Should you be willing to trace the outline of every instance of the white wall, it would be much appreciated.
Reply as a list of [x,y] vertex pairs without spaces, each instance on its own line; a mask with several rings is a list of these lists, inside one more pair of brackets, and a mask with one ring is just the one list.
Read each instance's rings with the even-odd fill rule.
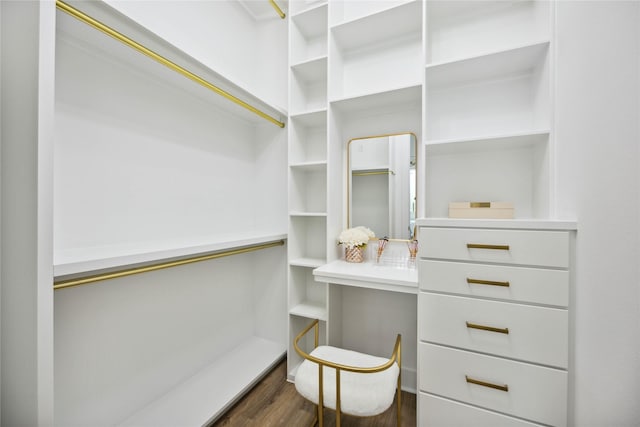
[[0,5],[2,10],[1,35],[2,120],[1,151],[1,253],[2,257],[1,296],[1,357],[2,367],[1,398],[1,424],[9,426],[53,425],[53,311],[51,222],[52,218],[52,187],[53,82],[55,6],[53,2],[22,2],[2,1]]
[[557,9],[557,108],[556,112],[557,164],[557,213],[560,218],[577,218],[579,229],[577,235],[577,270],[575,300],[575,426],[638,426],[640,418],[640,265],[639,143],[640,139],[640,66],[640,3],[635,1],[559,1]]
[[[254,210],[251,199],[237,194],[251,194],[254,180],[255,145],[260,144],[270,146],[269,141],[255,141],[252,126],[159,78],[140,72],[146,58],[138,55],[133,63],[120,62],[71,37],[58,35],[56,59],[56,99],[54,232],[56,263],[75,259],[89,248],[118,247],[125,253],[147,242],[157,242],[161,249],[163,242],[197,239],[202,236],[229,236],[253,229]],[[105,37],[105,42],[117,43]]]
[[229,1],[191,0],[187,2],[171,0],[154,2],[125,0],[106,0],[110,5],[217,72],[256,95],[275,105],[286,107],[287,45],[287,28],[286,21],[282,20],[274,13],[273,19],[256,21],[238,1]]

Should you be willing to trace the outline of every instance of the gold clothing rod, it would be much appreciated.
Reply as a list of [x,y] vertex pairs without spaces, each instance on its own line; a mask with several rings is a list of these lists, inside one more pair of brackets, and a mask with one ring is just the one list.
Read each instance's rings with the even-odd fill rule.
[[286,15],[282,10],[276,3],[274,0],[269,0],[270,3],[275,10],[281,18],[281,19],[285,19]]
[[205,261],[228,256],[256,251],[259,250],[284,245],[284,240],[279,240],[273,242],[255,245],[237,249],[233,249],[206,255],[197,256],[173,261],[162,262],[155,264],[127,269],[84,277],[66,280],[55,281],[53,286],[54,290],[83,285],[105,280],[112,279],[148,272]]
[[240,99],[193,73],[133,40],[60,0],[56,0],[56,7],[84,23],[102,32],[141,53],[172,70],[216,93],[282,128],[286,125],[278,120]]

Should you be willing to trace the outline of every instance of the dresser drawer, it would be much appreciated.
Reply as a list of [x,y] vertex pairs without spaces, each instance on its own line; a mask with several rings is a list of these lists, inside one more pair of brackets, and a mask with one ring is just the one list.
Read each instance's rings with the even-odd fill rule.
[[419,393],[420,419],[418,425],[421,427],[459,427],[463,426],[484,427],[540,427],[540,425],[483,409],[456,402],[443,398],[423,393]]
[[567,375],[566,371],[538,366],[431,344],[421,343],[419,347],[419,383],[420,391],[430,393],[537,422],[554,426],[566,426],[567,414]]
[[477,229],[435,228],[424,227],[420,231],[420,246],[419,253],[420,257],[451,260],[490,262],[567,268],[569,264],[569,232],[559,231],[501,230]]
[[419,298],[418,316],[420,340],[503,356],[558,367],[566,368],[568,361],[568,310],[541,307],[454,296],[426,293],[420,293]]
[[565,270],[557,270],[523,267],[430,260],[419,260],[419,283],[422,290],[451,293],[533,303],[562,306],[568,306],[569,292],[569,272]]

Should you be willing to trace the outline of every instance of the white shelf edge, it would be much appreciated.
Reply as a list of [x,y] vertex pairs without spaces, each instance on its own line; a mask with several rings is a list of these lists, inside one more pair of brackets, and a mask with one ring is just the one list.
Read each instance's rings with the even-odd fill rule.
[[[135,265],[182,258],[195,255],[199,255],[236,248],[282,240],[287,238],[287,233],[257,234],[247,234],[241,237],[211,239],[207,242],[205,237],[190,241],[182,241],[152,242],[137,246],[132,244],[126,247],[120,247],[83,248],[76,250],[83,255],[84,259],[68,259],[54,263],[54,278],[59,278],[90,273]],[[94,256],[90,256],[92,248]]]
[[289,310],[289,315],[294,315],[299,317],[303,317],[311,319],[318,319],[326,322],[328,317],[326,308],[318,303],[307,302],[303,302],[298,304]]
[[323,108],[318,108],[310,110],[303,111],[291,113],[289,117],[291,118],[289,119],[294,119],[302,117],[302,116],[306,116],[319,113],[324,113],[328,112],[326,107],[321,107]]
[[295,217],[326,217],[328,213],[324,212],[309,212],[295,211],[291,211],[288,215]]
[[317,168],[322,166],[326,166],[328,162],[325,160],[320,160],[318,161],[314,161],[298,162],[290,164],[289,167],[294,168]]
[[289,265],[292,266],[312,268],[316,268],[321,266],[325,264],[327,260],[320,258],[296,258],[289,261]]
[[353,173],[364,172],[368,172],[381,171],[386,172],[390,171],[390,169],[389,165],[372,165],[372,166],[360,168],[352,168],[351,171]]
[[312,5],[312,6],[308,8],[290,15],[290,19],[294,19],[309,13],[313,13],[317,11],[317,10],[327,6],[328,2],[324,1],[316,5]]
[[492,56],[496,56],[527,48],[536,46],[549,45],[551,44],[550,39],[544,39],[539,41],[522,44],[507,48],[495,50],[489,50],[470,56],[459,57],[447,60],[435,62],[426,63],[425,67],[427,70],[440,67],[444,67],[465,62]]
[[152,426],[157,427],[181,425],[191,425],[196,426],[205,425],[217,418],[274,366],[286,352],[282,345],[259,337],[251,337],[246,340],[180,384],[123,421],[119,426]]
[[403,7],[407,7],[407,5],[414,3],[419,3],[421,0],[408,0],[400,4],[394,4],[393,6],[389,7],[361,16],[350,19],[344,20],[332,25],[329,25],[329,30],[339,29],[339,28],[359,23],[367,20],[378,15],[384,14]]
[[543,129],[536,129],[525,131],[497,134],[481,135],[459,138],[433,139],[424,139],[424,145],[426,149],[432,152],[437,151],[447,151],[453,147],[465,144],[473,144],[484,145],[494,141],[513,139],[521,139],[531,137],[547,136],[550,135],[550,129],[547,128]]
[[328,59],[328,55],[325,54],[314,57],[305,59],[306,60],[299,61],[290,65],[290,69],[294,69],[300,67],[302,67],[315,62],[319,62]]
[[577,230],[578,224],[576,220],[553,219],[537,219],[533,218],[525,219],[464,219],[440,217],[429,217],[425,218],[417,218],[416,225],[420,227],[445,227],[449,228],[462,227],[510,229],[558,230],[568,230],[570,231]]
[[383,96],[397,92],[414,89],[421,89],[422,85],[422,82],[416,82],[409,84],[373,92],[367,92],[354,95],[347,96],[331,99],[327,102],[330,104],[336,105],[336,106],[369,97]]

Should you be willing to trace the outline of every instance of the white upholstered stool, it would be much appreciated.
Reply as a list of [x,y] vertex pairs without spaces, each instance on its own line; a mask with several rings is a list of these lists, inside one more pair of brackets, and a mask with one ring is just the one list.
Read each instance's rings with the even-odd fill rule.
[[[342,412],[356,416],[375,416],[387,410],[392,404],[397,392],[397,425],[401,424],[400,414],[401,398],[401,335],[397,336],[393,353],[390,359],[375,356],[330,346],[318,346],[318,320],[315,320],[297,336],[294,342],[294,348],[304,359],[295,375],[295,387],[302,396],[317,405],[317,419],[319,426],[323,427],[323,407],[336,410],[336,426],[340,426],[340,416]],[[298,342],[310,329],[315,327],[315,343],[313,351],[306,353],[300,349]]]

